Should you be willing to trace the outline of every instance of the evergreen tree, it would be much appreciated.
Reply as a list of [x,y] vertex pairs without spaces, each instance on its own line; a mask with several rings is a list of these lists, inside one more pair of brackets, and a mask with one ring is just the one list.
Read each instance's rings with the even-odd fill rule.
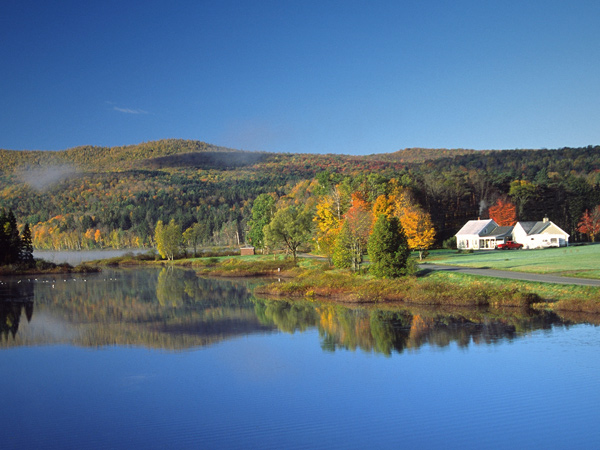
[[22,232],[21,237],[20,260],[25,263],[29,265],[33,263],[34,258],[33,257],[33,248],[31,231],[29,225],[30,224],[26,224]]
[[352,245],[352,237],[348,223],[345,220],[335,240],[332,258],[333,263],[336,268],[351,268],[353,260]]
[[407,239],[398,219],[394,217],[389,218],[380,213],[375,223],[372,235],[370,237],[368,245],[368,252],[371,262],[370,270],[376,277],[384,277],[395,278],[404,275],[410,251]]
[[5,225],[7,221],[6,213],[5,209],[0,212],[0,266],[7,263],[6,259],[7,259],[9,243],[8,245],[8,237],[5,230]]
[[21,249],[21,241],[18,230],[16,218],[11,210],[7,212],[3,210],[2,214],[0,216],[0,264],[12,264],[18,262],[19,260]]

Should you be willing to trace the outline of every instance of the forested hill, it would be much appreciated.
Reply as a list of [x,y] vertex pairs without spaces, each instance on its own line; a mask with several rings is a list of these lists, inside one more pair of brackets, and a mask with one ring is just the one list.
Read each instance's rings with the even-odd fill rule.
[[24,167],[44,167],[64,165],[70,165],[82,170],[93,171],[116,171],[130,169],[136,166],[139,161],[144,161],[167,156],[188,153],[205,153],[236,152],[235,150],[217,146],[203,142],[188,140],[169,139],[119,147],[107,147],[83,146],[61,151],[22,151],[0,150],[0,170],[5,172]]
[[383,161],[398,162],[410,164],[411,163],[422,163],[427,161],[445,158],[452,158],[467,154],[482,154],[489,151],[485,150],[480,151],[464,149],[438,149],[416,148],[409,148],[390,153],[376,154],[369,155],[368,158],[371,159]]
[[600,146],[551,150],[517,150],[489,151],[434,149],[408,149],[393,153],[358,156],[323,154],[295,154],[239,151],[196,141],[164,140],[121,147],[79,147],[62,151],[22,151],[0,150],[0,208],[12,209],[21,224],[30,223],[37,248],[85,248],[151,245],[156,222],[175,220],[184,230],[196,223],[202,225],[202,242],[206,245],[232,244],[244,240],[251,221],[254,200],[261,194],[270,194],[282,204],[296,203],[313,207],[332,186],[339,186],[347,201],[354,192],[368,203],[374,203],[379,195],[388,194],[399,186],[410,191],[416,202],[431,215],[438,244],[452,235],[468,220],[487,216],[487,209],[502,197],[516,205],[519,220],[539,220],[546,215],[571,235],[573,240],[587,239],[577,229],[583,212],[600,204]]

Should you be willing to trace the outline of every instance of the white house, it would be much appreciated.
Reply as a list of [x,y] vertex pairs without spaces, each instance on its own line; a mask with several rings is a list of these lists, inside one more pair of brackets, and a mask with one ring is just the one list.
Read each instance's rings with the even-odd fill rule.
[[569,235],[546,217],[543,221],[519,222],[513,227],[509,226],[498,226],[496,222],[492,219],[482,220],[470,220],[462,227],[456,235],[458,249],[470,249],[474,250],[487,249],[495,249],[497,244],[510,240],[518,243],[523,244],[523,248],[527,249],[568,246]]
[[514,241],[523,244],[525,249],[556,247],[568,246],[569,235],[546,217],[542,221],[534,222],[518,222],[515,226],[512,234]]
[[471,249],[475,250],[482,249],[495,249],[496,245],[505,241],[506,238],[510,239],[512,235],[513,227],[501,227],[492,219],[484,220],[470,220],[462,227],[456,235],[458,249]]

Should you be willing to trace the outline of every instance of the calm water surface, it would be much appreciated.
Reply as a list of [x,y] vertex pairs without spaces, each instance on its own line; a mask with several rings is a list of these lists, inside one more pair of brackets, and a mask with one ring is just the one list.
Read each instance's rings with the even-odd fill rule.
[[0,364],[3,382],[0,387],[2,448],[412,448],[597,448],[600,444],[600,331],[593,318],[536,314],[518,310],[444,310],[389,307],[372,308],[260,299],[251,296],[252,282],[201,279],[189,270],[111,270],[95,275],[0,279]]
[[122,256],[128,254],[136,254],[145,253],[151,250],[147,249],[106,249],[102,250],[85,250],[75,251],[59,250],[55,251],[51,250],[35,250],[33,253],[34,258],[38,258],[58,264],[67,263],[75,266],[85,262]]

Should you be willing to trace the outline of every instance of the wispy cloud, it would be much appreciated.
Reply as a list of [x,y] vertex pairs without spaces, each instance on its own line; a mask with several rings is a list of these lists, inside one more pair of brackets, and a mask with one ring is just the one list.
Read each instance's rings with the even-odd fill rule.
[[112,111],[115,111],[127,114],[150,114],[149,112],[141,109],[137,109],[118,106],[117,104],[111,101],[105,101],[105,104],[110,106]]
[[115,106],[114,105],[113,110],[124,113],[129,114],[149,114],[149,112],[139,109],[124,108],[116,106]]
[[53,166],[38,168],[21,167],[17,173],[21,181],[40,191],[43,191],[64,180],[76,174],[76,168],[66,165],[59,166]]

